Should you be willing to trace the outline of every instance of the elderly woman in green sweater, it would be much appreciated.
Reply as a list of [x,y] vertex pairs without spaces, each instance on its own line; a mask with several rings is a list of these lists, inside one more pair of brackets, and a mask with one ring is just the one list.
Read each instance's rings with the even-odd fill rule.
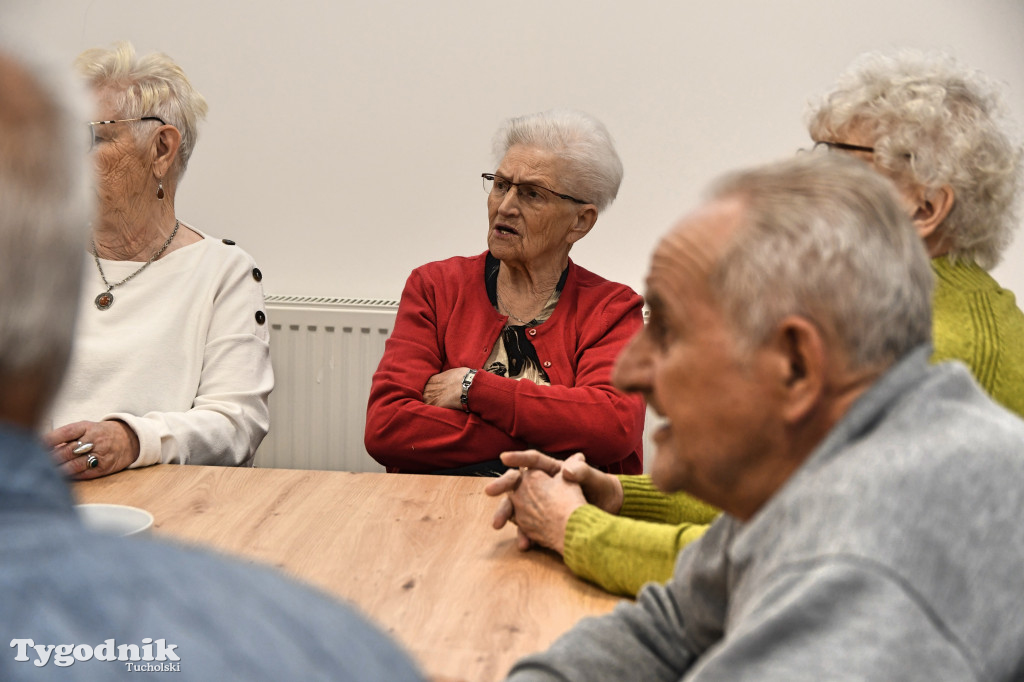
[[1000,89],[980,73],[966,69],[947,56],[906,52],[891,56],[868,54],[859,59],[812,111],[808,129],[817,147],[858,156],[895,183],[920,237],[924,240],[936,279],[933,306],[933,362],[959,360],[967,364],[977,381],[1001,404],[1019,414],[1024,414],[1024,317],[1012,293],[1002,287],[986,272],[999,262],[1018,223],[1015,210],[1020,191],[1022,148],[1008,135]]
[[[1008,135],[1000,89],[987,78],[956,63],[951,57],[905,51],[894,55],[868,54],[858,59],[811,111],[808,128],[817,149],[855,155],[894,182],[930,255],[936,282],[933,304],[933,362],[956,360],[966,363],[979,383],[1000,403],[1024,417],[1024,317],[1012,293],[1001,287],[988,273],[1011,241],[1021,183],[1022,147]],[[493,519],[496,528],[511,520],[519,526],[520,549],[537,544],[559,551],[573,572],[613,593],[634,595],[645,582],[670,578],[678,551],[701,535],[715,515],[715,510],[686,495],[664,495],[655,489],[647,476],[609,476],[589,467],[580,453],[562,463],[535,451],[504,453],[505,465],[537,470],[528,474],[515,468],[486,488],[490,495],[506,494]]]

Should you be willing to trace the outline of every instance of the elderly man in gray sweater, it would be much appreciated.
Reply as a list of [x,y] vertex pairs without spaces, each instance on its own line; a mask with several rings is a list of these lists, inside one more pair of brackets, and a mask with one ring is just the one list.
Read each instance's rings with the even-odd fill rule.
[[[668,232],[653,256],[646,287],[651,321],[621,356],[614,378],[621,389],[642,392],[665,421],[657,431],[652,480],[663,491],[684,490],[725,510],[704,537],[681,553],[671,582],[644,588],[635,604],[623,604],[606,617],[583,621],[545,652],[521,660],[510,673],[511,680],[1019,680],[1024,672],[1024,422],[992,402],[960,364],[929,365],[931,279],[927,257],[888,183],[861,162],[815,154],[729,176],[716,185],[709,201]],[[524,476],[548,477],[544,471],[526,470]]]

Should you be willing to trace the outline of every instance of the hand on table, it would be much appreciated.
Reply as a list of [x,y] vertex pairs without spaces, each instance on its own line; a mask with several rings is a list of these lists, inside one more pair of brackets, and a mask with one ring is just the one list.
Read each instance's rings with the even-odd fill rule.
[[423,392],[423,399],[425,404],[458,410],[462,410],[461,398],[462,390],[462,381],[469,369],[464,367],[450,369],[431,376],[426,383]]
[[502,453],[501,459],[505,465],[515,467],[485,487],[485,492],[492,496],[506,495],[495,512],[493,526],[500,529],[510,520],[518,526],[518,547],[523,550],[536,543],[563,553],[565,532],[568,520],[574,510],[588,502],[612,513],[618,513],[622,503],[622,488],[617,478],[599,471],[587,465],[583,453],[576,453],[563,462],[534,450]]
[[[99,422],[81,421],[62,426],[43,436],[43,441],[52,448],[52,454],[61,472],[70,478],[83,480],[109,475],[125,469],[138,458],[140,447],[136,433],[122,421],[103,421]],[[95,458],[95,466],[90,467],[90,457]]]

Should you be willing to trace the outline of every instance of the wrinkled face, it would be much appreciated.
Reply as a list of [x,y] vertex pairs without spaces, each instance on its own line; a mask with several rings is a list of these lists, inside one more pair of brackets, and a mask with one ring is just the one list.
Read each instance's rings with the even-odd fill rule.
[[[577,224],[577,212],[580,205],[541,189],[515,187],[502,196],[493,190],[488,196],[488,214],[489,220],[488,249],[499,260],[516,262],[534,266],[549,262],[564,261],[572,243],[582,236],[570,230]],[[552,152],[536,148],[516,145],[510,148],[494,174],[514,183],[529,183],[559,193],[565,193],[564,179],[567,163]]]
[[[134,215],[155,190],[156,183],[152,171],[152,136],[143,134],[137,144],[133,132],[154,133],[160,124],[154,121],[134,121],[93,126],[96,142],[91,152],[97,171],[97,188],[101,221],[116,216],[124,217]],[[112,93],[103,89],[97,93],[100,120],[117,120],[126,117],[114,108]],[[143,127],[139,132],[133,127]]]
[[656,454],[652,470],[653,483],[664,492],[684,490],[730,512],[737,499],[745,499],[751,483],[749,472],[780,438],[783,425],[774,408],[780,403],[771,379],[771,356],[759,349],[745,355],[738,346],[735,333],[709,292],[707,278],[729,238],[741,225],[744,208],[736,199],[711,202],[681,221],[663,240],[653,255],[647,283],[647,300],[651,313],[649,322],[620,356],[612,378],[619,389],[642,392],[655,412],[664,420],[654,435]]

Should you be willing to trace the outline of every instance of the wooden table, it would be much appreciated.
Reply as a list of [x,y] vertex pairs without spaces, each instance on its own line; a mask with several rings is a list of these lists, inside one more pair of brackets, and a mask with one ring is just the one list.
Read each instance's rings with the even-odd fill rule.
[[618,600],[571,575],[557,555],[544,551],[518,552],[513,526],[494,532],[489,521],[498,502],[482,493],[487,479],[477,478],[194,466],[158,465],[73,485],[80,502],[123,503],[147,509],[156,517],[154,534],[211,546],[221,551],[273,565],[354,604],[407,647],[429,676],[482,681],[501,679],[519,656],[543,649],[582,617],[609,612]]

